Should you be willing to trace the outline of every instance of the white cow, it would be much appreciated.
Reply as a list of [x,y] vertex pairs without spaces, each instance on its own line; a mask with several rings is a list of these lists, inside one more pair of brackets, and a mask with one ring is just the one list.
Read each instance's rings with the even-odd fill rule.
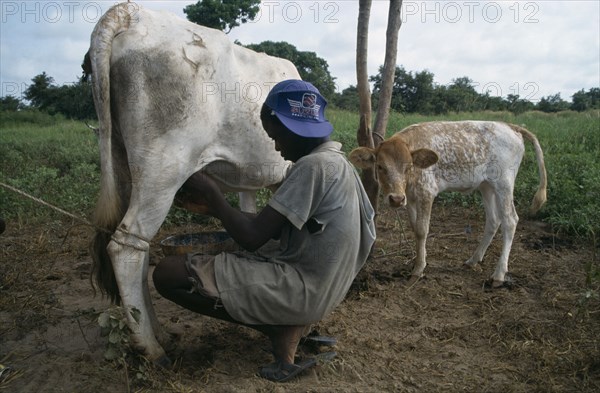
[[[95,276],[99,287],[114,302],[121,302],[127,311],[129,327],[133,330],[133,342],[153,361],[164,364],[170,363],[155,336],[159,329],[149,294],[147,281],[149,244],[167,215],[176,193],[190,175],[201,169],[206,171],[227,191],[252,191],[281,182],[288,166],[262,128],[259,113],[270,88],[283,79],[301,79],[296,69],[289,61],[260,54],[234,44],[220,31],[199,26],[168,13],[142,9],[133,2],[113,6],[99,21],[92,34],[88,59],[91,63],[94,100],[99,121],[99,141],[101,161],[101,190],[95,213],[95,223],[106,231],[97,231],[93,246]],[[242,200],[242,209],[248,211],[253,201]],[[135,308],[142,312],[138,322],[130,311]]]
[[499,226],[502,225],[503,247],[495,271],[491,277],[493,286],[497,287],[503,285],[508,268],[508,259],[518,219],[513,202],[514,183],[525,150],[523,136],[534,145],[538,166],[540,183],[530,210],[535,213],[545,202],[547,180],[542,150],[536,137],[524,128],[515,125],[497,122],[473,121],[456,122],[432,122],[412,125],[400,131],[374,149],[361,147],[350,152],[350,160],[359,168],[374,168],[385,200],[392,207],[407,207],[410,224],[415,233],[417,257],[411,275],[409,286],[421,277],[426,265],[426,240],[428,233],[433,200],[440,192],[447,191],[471,192],[477,189],[482,193],[486,219],[483,238],[472,256],[465,263],[469,266],[474,266],[481,261]]

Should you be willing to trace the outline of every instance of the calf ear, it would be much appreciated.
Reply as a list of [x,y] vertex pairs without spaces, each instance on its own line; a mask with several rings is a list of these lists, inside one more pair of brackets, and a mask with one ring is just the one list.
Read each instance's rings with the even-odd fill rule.
[[437,154],[433,151],[428,149],[419,149],[411,152],[413,163],[416,167],[423,169],[427,168],[433,165],[438,162],[439,158]]
[[373,167],[375,162],[375,150],[367,147],[360,147],[351,151],[349,155],[349,159],[352,164],[359,168],[364,169],[368,169]]

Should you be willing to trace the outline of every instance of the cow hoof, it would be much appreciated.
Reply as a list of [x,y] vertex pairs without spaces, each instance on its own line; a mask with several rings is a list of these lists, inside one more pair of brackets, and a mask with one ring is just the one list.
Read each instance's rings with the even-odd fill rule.
[[172,363],[170,359],[167,355],[162,355],[162,356],[154,360],[153,362],[155,365],[165,369],[171,369],[173,364]]
[[503,288],[506,282],[504,281],[495,280],[491,280],[491,284],[490,284],[493,289]]
[[472,263],[466,262],[462,265],[464,269],[472,270],[476,272],[481,272],[482,270],[482,268],[480,264],[478,263]]
[[504,281],[496,280],[492,278],[491,278],[484,283],[484,289],[489,291],[490,290],[494,290],[506,288],[507,289],[513,289],[514,287],[514,282],[511,277],[507,274]]
[[411,288],[420,280],[421,276],[413,275],[411,275],[406,285],[406,289],[410,289]]

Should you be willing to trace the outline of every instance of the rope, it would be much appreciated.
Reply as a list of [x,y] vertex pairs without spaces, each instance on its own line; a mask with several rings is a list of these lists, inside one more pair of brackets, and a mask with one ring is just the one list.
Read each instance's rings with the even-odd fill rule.
[[[2,182],[0,182],[0,186],[1,186],[20,195],[24,196],[38,203],[70,217],[83,224],[91,227],[99,231],[112,235],[114,234],[112,231],[97,226],[85,219],[53,205],[39,198],[33,196],[23,191]],[[151,240],[130,232],[122,228],[117,228],[116,230],[140,240],[150,245]],[[148,247],[144,248],[143,247],[124,243],[115,239],[113,235],[111,239],[124,246],[129,246],[137,250],[143,251],[147,251]]]
[[[136,250],[145,252],[148,251],[148,242],[146,242],[147,246],[145,247],[136,245],[129,243],[127,243],[118,239],[113,235],[112,237],[111,235],[111,240],[120,245],[126,247],[130,247]],[[116,230],[119,231],[119,229]]]
[[112,234],[112,232],[105,229],[97,226],[93,224],[87,220],[81,217],[66,211],[47,202],[39,198],[33,196],[23,191],[11,186],[4,183],[0,182],[0,186],[1,186],[20,195],[28,198],[38,203],[70,217],[83,224],[89,226],[105,233]]

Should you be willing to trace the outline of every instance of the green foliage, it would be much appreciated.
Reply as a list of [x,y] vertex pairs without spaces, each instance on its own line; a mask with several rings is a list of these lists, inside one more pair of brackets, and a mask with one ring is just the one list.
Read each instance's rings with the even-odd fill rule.
[[24,108],[24,106],[20,99],[11,96],[0,97],[0,113],[5,112],[15,112],[19,110]]
[[50,115],[49,113],[29,108],[24,110],[14,111],[0,111],[0,118],[2,119],[1,126],[4,129],[10,129],[19,128],[27,124],[32,126],[43,127],[54,126],[65,121],[65,117],[61,114]]
[[[391,108],[399,112],[418,113],[432,113],[431,107],[434,94],[434,74],[428,71],[423,71],[414,73],[411,71],[407,72],[403,66],[396,67],[392,92],[392,99]],[[373,82],[373,98],[376,103],[382,86],[382,80],[383,66],[381,66],[377,75],[370,77],[370,81]]]
[[[540,214],[548,222],[552,224],[556,230],[573,234],[583,237],[593,236],[600,228],[600,169],[600,125],[598,111],[579,114],[572,112],[561,112],[556,114],[528,113],[523,115],[526,126],[537,135],[544,150],[548,175],[548,203]],[[526,173],[535,168],[532,151],[529,150],[521,167],[524,177],[531,177],[535,175]]]
[[481,99],[481,95],[476,91],[472,80],[467,77],[461,77],[453,80],[453,81],[448,87],[440,86],[436,91],[437,96],[436,99],[436,113],[459,112],[469,112],[478,111],[486,109],[484,105],[484,100]]
[[60,113],[69,118],[82,120],[89,119],[95,119],[96,115],[93,100],[91,83],[81,79],[78,83],[66,84],[56,88],[53,93],[55,97],[54,104],[50,113]]
[[[565,101],[557,94],[544,97],[536,104],[511,93],[505,97],[490,96],[489,92],[478,92],[474,81],[465,76],[456,78],[448,86],[436,84],[434,80],[434,74],[426,70],[417,72],[407,71],[400,65],[396,68],[392,96],[391,109],[400,113],[416,113],[430,115],[483,111],[509,111],[516,115],[534,110],[551,113],[556,113],[569,109],[581,112],[592,109],[600,109],[600,88],[592,88],[587,92],[583,89],[573,95],[572,103]],[[245,46],[254,50],[290,60],[297,68],[302,79],[312,82],[328,100],[331,106],[347,110],[359,110],[358,90],[353,85],[336,94],[335,78],[330,74],[327,61],[314,52],[300,51],[294,46],[286,42],[265,41],[259,44],[250,44]],[[44,72],[32,78],[32,83],[23,95],[31,102],[31,108],[53,115],[60,114],[67,118],[76,119],[96,119],[90,84],[83,76],[77,83],[56,86],[53,79]],[[239,15],[250,15],[254,6],[258,10],[258,2],[248,0],[228,2],[206,0],[187,7],[190,13],[215,20],[204,24],[210,25],[234,27],[222,19],[224,14]],[[12,96],[0,98],[0,113],[5,114],[26,109],[25,104]],[[373,87],[372,101],[373,107],[377,108],[383,67],[380,67],[378,74],[370,77]],[[222,8],[223,15],[207,12],[214,7]],[[244,17],[239,21],[243,23],[248,18]]]
[[[121,307],[113,307],[99,314],[97,322],[100,328],[101,336],[108,338],[106,350],[104,354],[105,359],[110,361],[124,359],[131,352],[130,341],[131,330],[127,324],[127,319]],[[133,308],[130,312],[135,321],[139,323],[141,312],[137,309]]]
[[519,95],[509,94],[506,99],[507,103],[507,109],[516,114],[520,114],[530,110],[534,110],[534,104],[527,100],[519,98]]
[[249,21],[255,18],[259,10],[260,0],[203,0],[191,5],[186,6],[183,11],[186,15],[188,20],[197,24],[221,30],[229,33],[231,29]]
[[582,89],[574,94],[572,97],[572,103],[570,109],[580,112],[585,111],[591,109],[600,109],[600,88],[593,88],[586,92]]
[[[134,375],[131,381],[138,385],[148,384],[151,379],[149,361],[143,357],[131,346],[130,337],[132,332],[127,323],[127,318],[122,307],[115,306],[106,310],[98,315],[97,322],[100,328],[100,335],[107,338],[106,349],[104,353],[104,357],[107,361],[114,362],[127,369],[127,375]],[[136,308],[131,308],[130,313],[138,324],[142,313]]]
[[[99,162],[97,141],[93,133],[82,123],[55,118],[38,112],[24,113],[18,112],[19,115],[0,127],[0,181],[66,210],[85,217],[90,215],[98,192],[99,182]],[[31,200],[0,187],[0,215],[25,221],[35,222],[55,218],[65,218],[58,213]],[[39,125],[33,123],[36,119],[40,121]]]
[[[484,111],[509,111],[515,114],[519,114],[536,109],[543,112],[554,113],[570,109],[580,111],[600,108],[600,88],[593,88],[586,92],[582,90],[574,95],[572,105],[564,100],[557,94],[541,98],[537,105],[514,94],[510,94],[505,97],[491,96],[489,92],[477,92],[476,83],[466,76],[456,78],[448,85],[441,85],[434,82],[434,74],[426,70],[414,72],[405,70],[403,66],[397,66],[395,72],[392,94],[391,109],[401,113],[416,113],[428,115]],[[359,110],[358,92],[355,86],[350,87],[330,97],[333,104],[338,108],[350,110]],[[373,85],[372,101],[375,109],[377,106],[379,93],[381,89],[383,66],[380,66],[378,74],[369,77]]]
[[25,98],[30,101],[31,107],[40,111],[46,112],[51,115],[61,114],[68,118],[77,119],[92,119],[96,117],[93,101],[91,83],[82,78],[76,83],[57,86],[54,83],[54,79],[44,72],[32,78],[32,83],[24,93]]
[[564,101],[561,97],[559,93],[557,94],[546,97],[543,97],[539,102],[536,107],[540,111],[553,113],[563,111],[569,109],[569,102]]
[[327,61],[317,56],[316,52],[300,51],[294,46],[286,42],[281,42],[265,41],[259,44],[254,44],[244,45],[248,48],[258,52],[263,52],[269,55],[286,59],[291,61],[296,67],[302,79],[311,82],[321,93],[326,98],[333,96],[335,89],[335,78],[330,75]]
[[341,93],[337,93],[330,97],[329,103],[337,108],[345,110],[354,111],[358,111],[360,107],[359,97],[358,94],[358,90],[356,86],[350,86],[342,91]]
[[51,101],[50,92],[52,87],[54,87],[54,79],[46,74],[44,71],[42,74],[36,75],[32,80],[32,84],[25,90],[24,94],[25,98],[31,102],[31,107],[38,108],[43,110],[47,108],[51,105]]

